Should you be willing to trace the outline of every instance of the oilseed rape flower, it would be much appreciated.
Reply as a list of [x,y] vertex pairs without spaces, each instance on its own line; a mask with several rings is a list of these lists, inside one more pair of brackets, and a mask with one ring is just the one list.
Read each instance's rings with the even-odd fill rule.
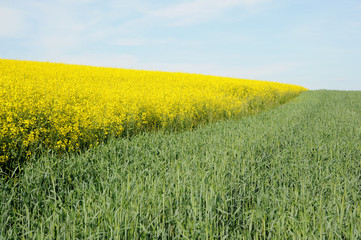
[[267,106],[284,102],[308,89],[298,86],[272,82],[249,80],[193,74],[135,70],[62,64],[54,63],[0,59],[0,162],[6,162],[15,159],[27,158],[42,149],[60,152],[65,151],[74,151],[96,145],[110,137],[118,137],[128,133],[132,134],[147,130],[168,128],[173,129],[193,127],[203,122],[209,122],[224,118],[236,117],[256,112]]

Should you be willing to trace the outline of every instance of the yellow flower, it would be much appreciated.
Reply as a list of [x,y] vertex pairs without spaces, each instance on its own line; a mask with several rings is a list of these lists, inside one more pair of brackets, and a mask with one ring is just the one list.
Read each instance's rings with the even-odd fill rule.
[[133,133],[149,129],[165,128],[192,127],[201,122],[236,116],[257,111],[264,106],[279,103],[295,96],[306,89],[299,86],[270,82],[201,75],[197,74],[173,73],[154,71],[144,71],[110,68],[11,60],[0,59],[0,146],[1,151],[0,161],[8,161],[14,151],[27,156],[36,152],[37,146],[57,150],[75,150],[82,146],[93,146],[104,140],[109,136],[121,136],[126,131]]
[[8,160],[8,156],[6,156],[2,155],[1,157],[0,155],[0,163],[3,162],[3,163],[7,161]]

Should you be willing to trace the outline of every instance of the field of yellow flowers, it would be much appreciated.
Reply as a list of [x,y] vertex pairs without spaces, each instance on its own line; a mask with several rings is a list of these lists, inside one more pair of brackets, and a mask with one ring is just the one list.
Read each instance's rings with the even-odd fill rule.
[[252,113],[267,106],[283,102],[297,95],[306,89],[299,86],[269,82],[210,76],[194,74],[159,72],[98,67],[0,59],[0,162],[8,162],[15,159],[27,158],[40,150],[67,151],[74,151],[98,144],[111,136],[115,137],[147,130],[169,128],[186,128],[195,126],[200,123]]

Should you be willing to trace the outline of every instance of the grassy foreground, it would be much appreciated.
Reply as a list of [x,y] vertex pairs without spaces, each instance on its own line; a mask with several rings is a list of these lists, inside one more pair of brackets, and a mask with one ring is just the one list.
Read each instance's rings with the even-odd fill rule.
[[136,239],[140,238],[223,239],[361,239],[361,92],[321,91],[311,91],[302,94],[291,102],[272,110],[238,120],[227,120],[204,126],[195,130],[175,133],[146,133],[127,139],[118,139],[80,154],[72,154],[63,157],[45,156],[28,162],[17,177],[7,181],[2,177],[0,185],[0,239]]

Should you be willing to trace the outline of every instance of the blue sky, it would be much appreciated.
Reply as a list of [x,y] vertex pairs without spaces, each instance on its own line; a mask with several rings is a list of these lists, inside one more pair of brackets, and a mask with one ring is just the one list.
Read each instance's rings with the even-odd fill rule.
[[197,73],[241,78],[265,80],[296,84],[312,89],[361,90],[361,0],[176,0],[172,1],[150,0],[110,0],[106,1],[94,0],[0,0],[0,58],[34,60],[139,69]]

